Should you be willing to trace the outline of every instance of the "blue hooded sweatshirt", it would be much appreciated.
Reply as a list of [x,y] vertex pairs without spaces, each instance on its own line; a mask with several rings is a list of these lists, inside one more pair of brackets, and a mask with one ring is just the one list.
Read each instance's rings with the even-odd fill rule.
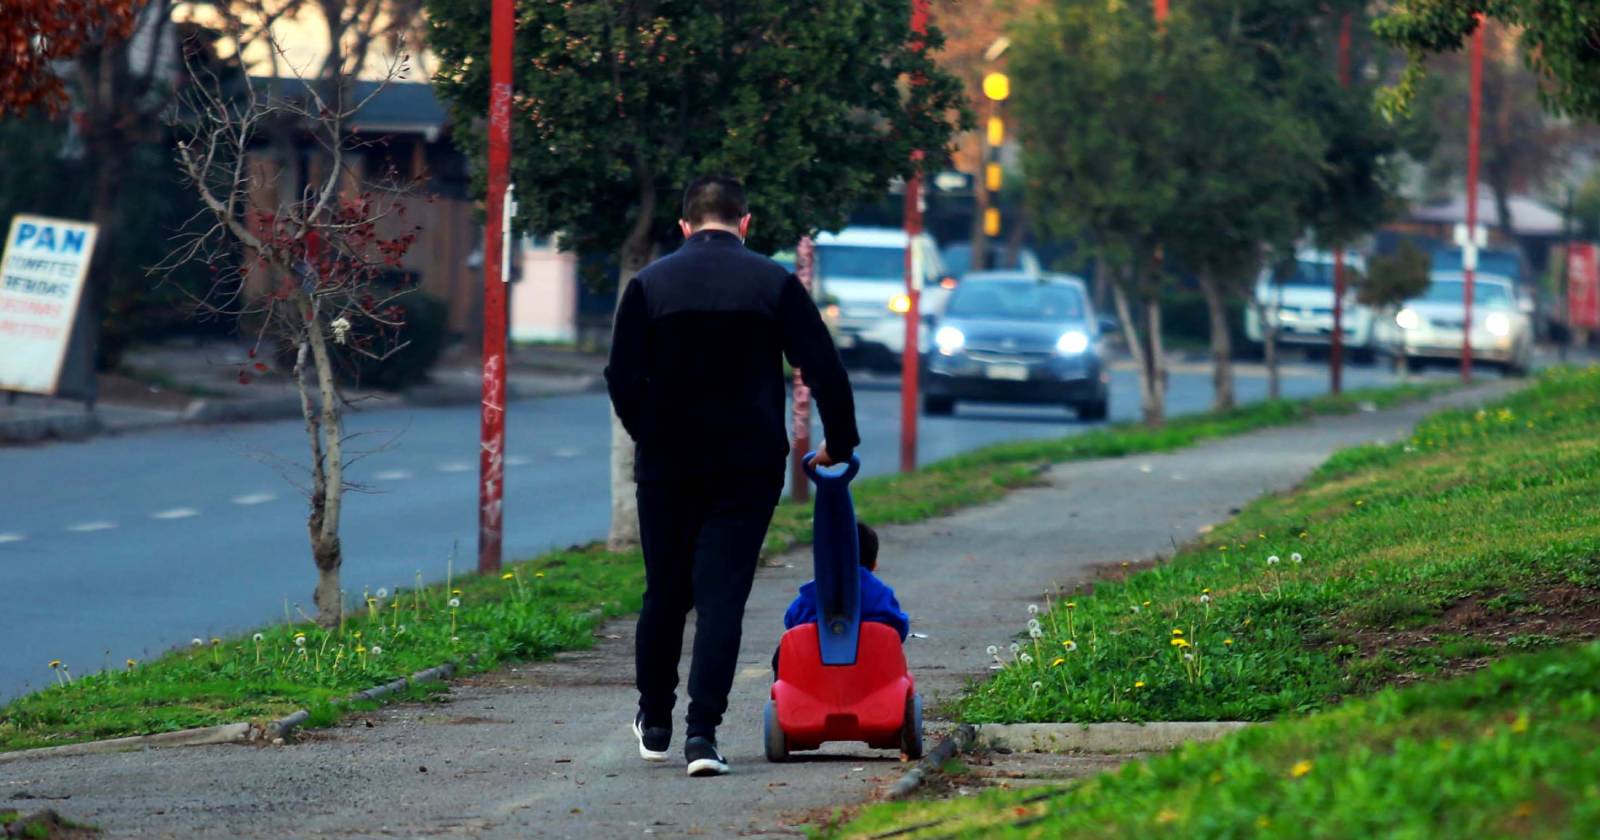
[[[861,620],[886,624],[894,628],[904,643],[909,634],[910,618],[901,609],[892,589],[864,566],[859,566]],[[785,629],[791,629],[797,625],[816,622],[818,613],[816,603],[815,580],[804,583],[800,586],[798,595],[788,608],[784,617]]]

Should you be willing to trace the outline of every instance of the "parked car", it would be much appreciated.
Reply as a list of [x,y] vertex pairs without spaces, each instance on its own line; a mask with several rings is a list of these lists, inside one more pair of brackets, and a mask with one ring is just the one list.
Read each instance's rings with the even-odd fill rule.
[[[821,233],[816,240],[818,295],[841,353],[850,361],[885,370],[898,370],[905,341],[905,313],[911,305],[905,287],[905,254],[908,240],[904,231],[896,228],[848,227],[837,233]],[[944,265],[936,242],[928,234],[919,234],[912,244],[913,274],[917,279],[923,313],[937,311],[954,280]]]
[[[1407,359],[1461,359],[1465,311],[1463,274],[1455,271],[1436,271],[1431,274],[1432,283],[1424,294],[1405,303],[1380,329],[1380,340],[1386,353]],[[1515,282],[1507,276],[1477,272],[1474,278],[1471,342],[1473,358],[1496,365],[1507,373],[1519,375],[1529,370],[1534,345],[1532,317],[1518,301]]]
[[[1280,274],[1273,268],[1262,271],[1254,293],[1256,300],[1269,323],[1275,321],[1279,327],[1278,342],[1282,345],[1320,347],[1330,345],[1333,331],[1334,294],[1334,254],[1303,250],[1297,256],[1291,271]],[[1357,361],[1370,361],[1375,354],[1373,326],[1377,316],[1371,309],[1356,303],[1354,283],[1349,283],[1343,307],[1342,328],[1345,346]],[[1247,338],[1258,347],[1263,341],[1263,322],[1255,306],[1246,310],[1245,326]],[[1361,256],[1347,251],[1345,265],[1357,272],[1365,271],[1365,261]]]
[[970,242],[958,241],[944,245],[941,252],[945,263],[957,281],[972,272],[986,270],[1013,270],[1031,274],[1038,274],[1042,269],[1042,264],[1034,250],[1025,246],[1018,249],[1014,259],[1007,260],[1009,250],[1004,242],[990,241],[988,245],[991,265],[988,269],[976,269],[972,267],[972,247]]
[[933,318],[933,347],[924,357],[922,385],[924,412],[931,415],[950,415],[960,400],[1066,405],[1084,420],[1104,420],[1109,410],[1109,374],[1103,362],[1101,334],[1115,326],[1096,317],[1086,288],[1079,278],[1061,274],[1032,274],[1021,272],[970,273],[952,292],[941,313]]

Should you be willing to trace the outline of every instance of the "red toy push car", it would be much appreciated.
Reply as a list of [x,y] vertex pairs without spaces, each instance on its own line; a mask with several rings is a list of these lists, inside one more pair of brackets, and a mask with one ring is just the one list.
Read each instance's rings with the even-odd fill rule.
[[857,530],[848,484],[861,468],[857,458],[838,472],[816,470],[809,454],[805,460],[807,476],[816,484],[813,551],[816,574],[817,623],[798,625],[784,634],[780,644],[778,672],[764,716],[765,752],[769,761],[785,761],[794,751],[815,750],[828,741],[858,741],[880,749],[897,748],[910,758],[920,758],[923,752],[922,709],[897,631],[886,624],[860,621]]

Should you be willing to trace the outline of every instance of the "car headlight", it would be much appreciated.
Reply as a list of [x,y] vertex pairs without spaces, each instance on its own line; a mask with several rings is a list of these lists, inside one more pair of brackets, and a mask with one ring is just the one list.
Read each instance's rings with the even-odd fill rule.
[[1506,314],[1499,312],[1492,312],[1485,317],[1484,326],[1487,332],[1496,337],[1505,337],[1509,335],[1511,330],[1511,323],[1509,318]]
[[910,299],[908,295],[904,294],[896,294],[888,300],[888,309],[893,312],[902,314],[910,311]]
[[961,349],[965,343],[965,336],[960,330],[952,326],[942,326],[935,333],[934,340],[939,352],[944,355],[952,355]]
[[1055,347],[1059,353],[1066,355],[1074,355],[1082,353],[1089,348],[1089,339],[1087,334],[1081,331],[1073,330],[1060,335]]
[[1396,324],[1401,328],[1409,330],[1419,328],[1421,321],[1420,317],[1416,311],[1409,308],[1404,308],[1399,311],[1395,317]]

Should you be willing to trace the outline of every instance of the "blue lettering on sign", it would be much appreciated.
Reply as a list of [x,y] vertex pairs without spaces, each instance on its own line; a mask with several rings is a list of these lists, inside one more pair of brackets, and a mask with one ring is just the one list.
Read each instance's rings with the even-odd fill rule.
[[59,235],[55,226],[49,225],[42,226],[27,222],[21,222],[17,227],[15,245],[32,249],[64,254],[69,253],[82,253],[86,244],[87,231],[83,229],[61,228]]

